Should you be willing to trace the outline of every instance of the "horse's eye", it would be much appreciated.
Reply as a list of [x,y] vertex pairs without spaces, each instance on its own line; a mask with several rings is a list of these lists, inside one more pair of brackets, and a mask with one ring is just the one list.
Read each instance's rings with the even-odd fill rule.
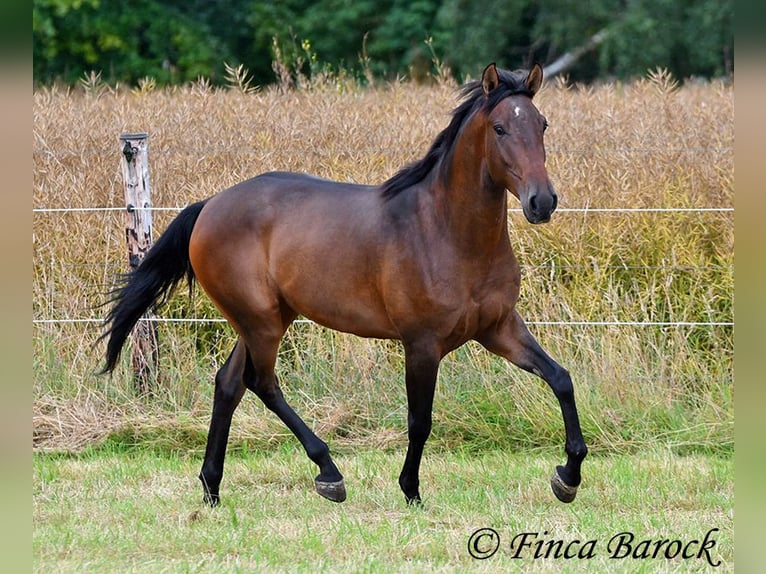
[[501,136],[505,134],[506,133],[503,127],[499,125],[495,125],[493,128],[495,132],[498,136]]

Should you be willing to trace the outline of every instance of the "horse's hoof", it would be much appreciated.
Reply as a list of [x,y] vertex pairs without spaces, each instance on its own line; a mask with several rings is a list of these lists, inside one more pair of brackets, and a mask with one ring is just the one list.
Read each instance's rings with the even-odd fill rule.
[[315,487],[318,494],[327,499],[338,503],[343,502],[346,498],[346,490],[344,482],[342,478],[340,481],[330,482],[315,480]]
[[406,501],[408,506],[411,506],[418,507],[422,506],[422,500],[420,495],[416,493],[416,495],[412,497],[405,495]]
[[576,497],[578,486],[571,486],[566,484],[561,477],[557,469],[551,479],[551,487],[554,494],[561,502],[568,503],[572,502]]

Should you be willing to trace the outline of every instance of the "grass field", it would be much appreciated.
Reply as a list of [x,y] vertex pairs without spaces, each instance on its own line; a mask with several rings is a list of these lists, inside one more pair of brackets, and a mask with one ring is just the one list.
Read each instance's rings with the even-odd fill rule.
[[[733,206],[733,87],[714,82],[677,85],[664,73],[654,73],[642,81],[586,87],[550,82],[534,100],[551,123],[546,135],[549,172],[562,201],[550,225],[532,227],[512,210],[509,233],[523,270],[520,312],[532,323],[573,322],[531,327],[545,348],[572,373],[584,435],[591,450],[578,499],[567,507],[556,501],[547,485],[554,465],[563,462],[563,430],[558,405],[546,385],[469,343],[442,361],[436,393],[433,430],[421,470],[425,508],[407,508],[396,483],[406,443],[406,411],[402,355],[399,343],[363,340],[308,324],[293,325],[281,349],[277,368],[288,401],[331,447],[346,478],[350,500],[339,506],[325,501],[312,492],[314,469],[287,430],[250,395],[236,413],[219,510],[204,509],[197,481],[212,400],[212,377],[235,342],[230,328],[220,323],[160,325],[161,377],[152,396],[137,396],[126,359],[112,378],[95,376],[103,354],[98,323],[68,323],[67,319],[101,319],[105,294],[126,266],[123,213],[98,211],[33,213],[33,516],[33,570],[42,572],[97,571],[195,572],[260,570],[354,572],[504,571],[524,567],[537,571],[581,571],[583,560],[512,558],[515,534],[548,531],[552,540],[595,540],[595,556],[586,562],[592,571],[703,571],[710,566],[700,559],[610,559],[606,547],[611,537],[628,530],[639,539],[700,540],[713,527],[719,571],[732,570],[734,413],[733,334],[732,322],[734,229],[732,212],[565,211],[569,208],[728,208]],[[33,205],[36,209],[122,206],[118,135],[147,130],[155,207],[184,206],[255,174],[276,169],[302,171],[338,180],[377,184],[425,152],[458,101],[450,81],[423,86],[404,81],[365,89],[344,78],[327,78],[295,90],[214,89],[204,82],[159,90],[146,83],[135,89],[108,87],[92,78],[79,89],[39,88],[33,95]],[[160,313],[165,318],[219,317],[199,289],[193,299],[179,292]],[[479,527],[494,527],[502,542],[497,554],[480,562],[468,555],[468,538]],[[176,213],[161,210],[154,217],[157,235]]]
[[[370,450],[336,457],[349,486],[349,500],[337,506],[313,493],[313,469],[298,448],[280,448],[270,453],[248,453],[232,456],[228,462],[221,507],[212,510],[203,506],[197,478],[199,457],[110,445],[74,456],[35,455],[33,470],[34,572],[242,572],[265,571],[320,572],[476,572],[524,571],[695,572],[712,570],[709,560],[722,572],[733,571],[733,461],[726,457],[693,455],[680,457],[660,448],[630,456],[593,457],[587,461],[584,485],[571,506],[557,502],[547,484],[556,453],[537,451],[529,453],[490,452],[479,455],[456,452],[428,454],[422,472],[424,507],[408,508],[395,481],[402,461],[401,453]],[[609,558],[624,553],[608,540],[622,532],[634,533],[633,551],[642,539],[701,540],[713,528],[709,557],[698,557],[700,544],[689,546],[689,558]],[[519,548],[511,539],[524,532],[538,532],[538,540],[564,540],[575,553],[593,539],[593,558],[535,558],[535,546]],[[476,561],[468,552],[469,536],[482,527],[492,527],[500,537],[500,549],[490,558]],[[492,542],[488,538],[477,545],[481,551]]]

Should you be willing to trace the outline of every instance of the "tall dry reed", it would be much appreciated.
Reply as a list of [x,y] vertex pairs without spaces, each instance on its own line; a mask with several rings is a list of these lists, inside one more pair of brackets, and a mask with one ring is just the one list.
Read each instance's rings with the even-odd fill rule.
[[[725,212],[566,212],[565,208],[698,208],[733,206],[733,88],[716,83],[679,85],[659,71],[636,83],[573,87],[551,81],[535,99],[551,125],[546,135],[549,172],[559,194],[561,210],[547,226],[528,226],[511,200],[510,235],[524,270],[520,311],[532,322],[728,322],[732,320],[733,264],[733,214]],[[328,78],[297,89],[214,89],[207,83],[158,90],[148,80],[134,90],[109,88],[92,76],[83,88],[40,88],[33,95],[33,208],[85,208],[123,205],[118,136],[123,132],[148,131],[154,207],[183,206],[270,169],[300,171],[343,181],[378,183],[424,153],[458,101],[449,81],[427,86],[401,82],[363,89],[352,81]],[[722,326],[569,325],[532,326],[542,343],[573,374],[585,435],[595,452],[639,448],[648,442],[663,442],[681,451],[733,449],[732,327]],[[113,433],[124,438],[170,442],[169,447],[201,449],[211,400],[212,375],[235,342],[226,324],[160,324],[162,377],[154,399],[135,397],[127,366],[111,378],[95,376],[103,349],[95,344],[101,327],[97,324],[37,323],[33,331],[33,382],[34,444],[40,448],[79,448]],[[288,333],[280,354],[279,372],[289,400],[334,445],[398,446],[404,441],[405,401],[401,352],[396,343],[363,340],[299,323]],[[435,444],[471,448],[560,446],[564,434],[553,394],[539,381],[488,355],[476,345],[467,345],[443,361],[435,410]],[[33,220],[33,318],[38,319],[101,318],[105,294],[126,266],[123,213],[113,212],[34,213]],[[235,445],[285,440],[288,432],[255,401],[247,400],[236,416],[232,439]],[[161,314],[165,317],[220,317],[199,290],[191,301],[182,289]],[[155,233],[159,235],[175,213],[154,213]]]

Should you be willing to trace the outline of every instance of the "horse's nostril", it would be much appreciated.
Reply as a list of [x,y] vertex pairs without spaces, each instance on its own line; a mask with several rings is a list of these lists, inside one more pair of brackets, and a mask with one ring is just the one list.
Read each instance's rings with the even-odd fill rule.
[[552,193],[553,201],[551,212],[555,211],[557,207],[558,203],[558,198],[556,194],[554,193],[553,195]]
[[538,206],[537,195],[535,194],[531,194],[533,195],[530,195],[528,200],[529,206],[532,212],[535,213],[538,211]]

